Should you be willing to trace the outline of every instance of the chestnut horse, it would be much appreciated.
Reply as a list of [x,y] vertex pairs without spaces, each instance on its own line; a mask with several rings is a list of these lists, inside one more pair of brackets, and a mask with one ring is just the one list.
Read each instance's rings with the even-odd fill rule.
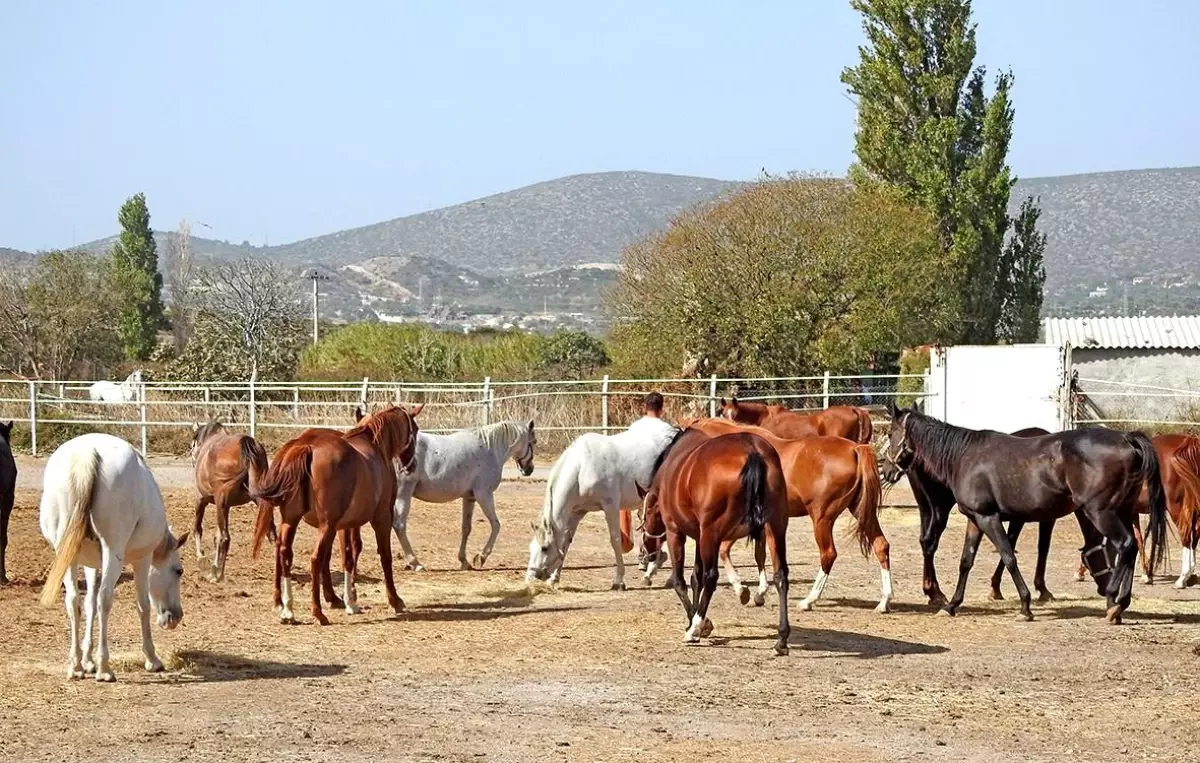
[[[719,577],[718,558],[720,543],[748,536],[757,542],[756,556],[762,556],[764,532],[772,543],[775,577],[780,596],[778,638],[774,648],[777,655],[787,655],[790,626],[788,619],[788,569],[786,556],[787,488],[778,453],[765,439],[750,433],[729,434],[712,438],[700,430],[687,428],[675,438],[671,446],[659,457],[655,475],[643,506],[643,542],[649,554],[655,554],[665,536],[673,565],[672,583],[689,619],[684,643],[695,643],[712,633],[713,626],[706,614]],[[685,546],[687,537],[697,540],[690,598],[683,581]]]
[[[1195,583],[1196,549],[1200,534],[1200,438],[1181,434],[1165,434],[1151,438],[1160,461],[1160,474],[1167,503],[1167,511],[1176,529],[1181,545],[1180,573],[1174,585],[1178,590]],[[1143,572],[1142,583],[1152,584],[1153,580],[1144,550],[1139,519],[1134,526]],[[1144,485],[1137,502],[1138,514],[1149,514],[1149,485]],[[1082,582],[1087,569],[1082,564],[1076,578]]]
[[[354,581],[361,539],[358,528],[370,522],[375,534],[389,605],[398,614],[405,608],[395,588],[390,544],[393,508],[397,490],[394,462],[399,460],[402,469],[411,470],[414,459],[418,428],[415,418],[420,406],[411,412],[401,407],[392,406],[364,418],[357,426],[344,433],[329,429],[309,428],[282,446],[253,496],[281,509],[281,520],[278,533],[275,576],[275,598],[282,622],[293,622],[291,581],[292,547],[298,523],[303,519],[319,528],[319,538],[311,558],[312,616],[322,626],[329,622],[321,610],[320,595],[322,588],[328,595],[332,589],[329,567],[334,541],[341,530],[345,570],[345,607],[348,615],[359,612]],[[252,552],[255,556],[263,538],[267,535],[273,511],[261,508],[255,530]]]
[[[867,444],[856,444],[841,437],[808,437],[794,440],[779,437],[763,428],[744,426],[722,419],[699,419],[690,426],[712,436],[741,432],[755,433],[772,445],[779,455],[786,480],[789,517],[811,516],[814,536],[820,552],[820,567],[810,593],[799,605],[802,610],[810,610],[822,594],[837,556],[834,540],[834,526],[837,519],[848,507],[856,520],[855,533],[864,556],[873,551],[881,568],[881,597],[875,612],[887,613],[892,596],[889,544],[879,524],[878,513],[882,493],[876,457],[873,448]],[[721,546],[721,558],[731,584],[744,604],[751,598],[748,589],[743,588],[729,557],[732,540]],[[754,599],[756,605],[762,605],[766,584],[765,572],[760,569],[760,583]]]
[[741,401],[734,397],[729,400],[721,398],[720,417],[742,424],[762,427],[781,437],[796,439],[808,436],[832,436],[845,438],[857,443],[870,443],[873,435],[873,426],[868,410],[852,406],[833,406],[826,409],[810,411],[794,411],[783,406]]
[[[268,469],[268,459],[265,449],[252,436],[228,432],[217,420],[204,424],[193,424],[192,454],[196,489],[199,494],[195,508],[193,531],[197,558],[204,559],[203,522],[206,506],[214,504],[217,514],[219,540],[213,557],[210,578],[214,583],[223,580],[230,543],[229,516],[231,507],[252,502],[251,491]],[[273,523],[269,534],[274,535]]]

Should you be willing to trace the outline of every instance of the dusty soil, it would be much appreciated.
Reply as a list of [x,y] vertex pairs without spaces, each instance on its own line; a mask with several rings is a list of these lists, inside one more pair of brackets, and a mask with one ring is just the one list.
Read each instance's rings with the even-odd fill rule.
[[[458,508],[418,504],[411,534],[428,572],[397,572],[409,612],[395,619],[387,614],[372,539],[368,537],[359,594],[370,610],[352,618],[334,611],[329,628],[312,625],[305,605],[297,610],[305,625],[281,626],[271,606],[270,562],[248,558],[249,509],[235,510],[234,545],[225,583],[209,583],[189,553],[184,584],[185,622],[175,632],[155,631],[156,644],[170,671],[155,676],[142,673],[132,585],[118,588],[112,635],[118,684],[65,680],[66,628],[61,606],[43,610],[35,599],[52,555],[37,531],[37,490],[25,479],[13,518],[8,571],[17,581],[0,592],[0,759],[18,761],[404,761],[665,761],[701,759],[751,761],[1018,761],[1200,760],[1198,590],[1175,592],[1167,579],[1137,589],[1125,626],[1106,626],[1093,585],[1072,582],[1079,534],[1068,522],[1060,524],[1048,578],[1059,602],[1037,607],[1034,623],[1018,622],[1014,602],[987,602],[985,580],[997,556],[983,552],[969,588],[967,609],[957,618],[936,617],[922,601],[915,512],[889,509],[883,522],[892,544],[897,600],[893,614],[874,615],[879,573],[839,531],[842,554],[823,600],[812,613],[793,610],[792,654],[780,659],[771,654],[777,609],[773,593],[765,608],[742,607],[723,585],[713,602],[714,637],[701,647],[681,644],[684,616],[673,591],[643,588],[632,564],[629,592],[609,592],[612,560],[600,516],[589,517],[570,552],[561,590],[530,596],[522,581],[531,520],[539,510],[542,484],[507,481],[497,493],[503,531],[487,571],[457,571]],[[814,573],[815,549],[807,520],[792,523],[792,602],[803,597]],[[940,559],[943,585],[952,584],[963,521],[954,518]],[[164,488],[175,527],[190,526],[191,493],[180,486]],[[297,542],[298,569],[305,569],[314,534],[305,528]],[[1036,531],[1029,531],[1020,550],[1023,566],[1031,567]],[[469,553],[483,542],[486,523],[476,522]],[[307,602],[308,577],[302,573],[297,595]],[[751,555],[740,546],[735,555],[745,566]]]

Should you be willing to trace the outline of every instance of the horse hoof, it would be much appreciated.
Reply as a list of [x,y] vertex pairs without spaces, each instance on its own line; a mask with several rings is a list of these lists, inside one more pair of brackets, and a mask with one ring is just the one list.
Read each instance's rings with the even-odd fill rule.
[[989,599],[993,601],[1003,601],[1004,597],[999,589],[993,589],[989,595]]
[[1077,572],[1075,576],[1075,582],[1085,582],[1086,578],[1085,573]]
[[1044,591],[1039,594],[1038,603],[1044,604],[1051,603],[1057,601],[1053,594],[1048,591]]
[[1106,620],[1113,625],[1121,625],[1121,616],[1122,612],[1120,607],[1115,606],[1108,609],[1106,615]]
[[477,553],[472,560],[472,565],[474,569],[483,569],[487,558]]
[[742,605],[746,605],[749,603],[751,596],[749,589],[742,587],[738,594],[739,600]]
[[1149,575],[1141,575],[1141,583],[1145,585],[1153,585],[1153,578]]
[[93,674],[97,672],[97,667],[93,660],[87,660],[83,662],[83,674],[88,675]]
[[878,614],[886,614],[890,612],[890,608],[889,603],[885,601],[881,601],[874,609],[874,612]]
[[346,615],[355,615],[360,614],[364,611],[363,608],[355,604],[356,605],[350,605],[345,608]]
[[787,656],[789,653],[789,647],[785,644],[776,644],[774,647],[774,652],[776,656]]
[[928,600],[928,604],[933,607],[942,608],[949,604],[949,600],[943,595],[939,593],[931,595],[927,594]]
[[753,603],[755,607],[761,607],[765,605],[765,595],[759,592],[755,592],[752,597]]
[[296,624],[295,614],[290,609],[282,608],[279,614],[281,624],[290,625]]
[[798,608],[802,611],[813,611],[813,602],[807,599],[803,599],[798,603]]
[[115,675],[110,671],[96,672],[95,679],[96,681],[102,683],[114,683],[116,680]]
[[464,571],[468,571],[473,569],[468,561],[464,559],[460,559],[460,569]]
[[11,581],[6,575],[0,574],[0,586],[5,586],[9,585]]
[[651,576],[643,576],[643,585],[646,587],[651,587],[653,583]]
[[1019,618],[1023,621],[1028,622],[1032,622],[1034,618],[1032,612],[1020,612]]
[[626,586],[624,582],[613,582],[610,588],[611,591],[626,591]]
[[702,624],[697,634],[701,638],[706,638],[711,635],[714,629],[712,621],[706,618]]
[[321,626],[326,626],[330,625],[329,619],[322,613],[313,613],[313,617],[316,623]]
[[80,680],[86,677],[86,672],[80,667],[69,666],[66,672],[67,678],[71,680]]
[[156,658],[152,660],[146,660],[144,664],[145,670],[152,673],[164,672],[164,666],[160,659]]
[[328,606],[335,609],[345,609],[346,606],[344,600],[339,597],[335,596],[328,600]]

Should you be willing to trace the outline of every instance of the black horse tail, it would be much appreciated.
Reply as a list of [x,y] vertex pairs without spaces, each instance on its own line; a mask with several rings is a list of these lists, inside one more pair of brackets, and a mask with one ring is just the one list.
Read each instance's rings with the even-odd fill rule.
[[749,537],[757,542],[761,542],[767,519],[766,493],[767,489],[767,464],[762,455],[757,452],[750,452],[739,476],[744,500],[744,520],[749,529]]
[[[1141,461],[1140,478],[1147,485],[1150,520],[1149,525],[1150,551],[1147,556],[1149,567],[1148,574],[1153,575],[1156,569],[1163,561],[1166,549],[1166,532],[1168,517],[1165,496],[1161,479],[1159,460],[1151,439],[1141,432],[1132,432],[1127,435],[1127,440],[1138,453]],[[1134,521],[1138,521],[1135,514]]]

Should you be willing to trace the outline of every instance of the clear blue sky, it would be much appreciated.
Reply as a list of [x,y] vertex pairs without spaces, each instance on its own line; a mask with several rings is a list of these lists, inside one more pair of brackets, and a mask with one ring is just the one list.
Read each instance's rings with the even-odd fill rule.
[[[634,169],[745,180],[767,171],[809,170],[842,173],[851,161],[854,111],[839,81],[840,70],[855,60],[861,25],[845,0],[726,2],[511,1],[305,2],[6,0],[0,5],[0,245],[36,251],[114,234],[118,206],[131,193],[146,192],[156,228],[173,228],[181,217],[213,226],[197,235],[275,244],[417,212],[573,173]],[[980,63],[1015,71],[1017,122],[1010,162],[1021,176],[1200,164],[1200,100],[1195,78],[1200,71],[1200,2],[1157,0],[1136,3],[1093,0],[976,0]]]

